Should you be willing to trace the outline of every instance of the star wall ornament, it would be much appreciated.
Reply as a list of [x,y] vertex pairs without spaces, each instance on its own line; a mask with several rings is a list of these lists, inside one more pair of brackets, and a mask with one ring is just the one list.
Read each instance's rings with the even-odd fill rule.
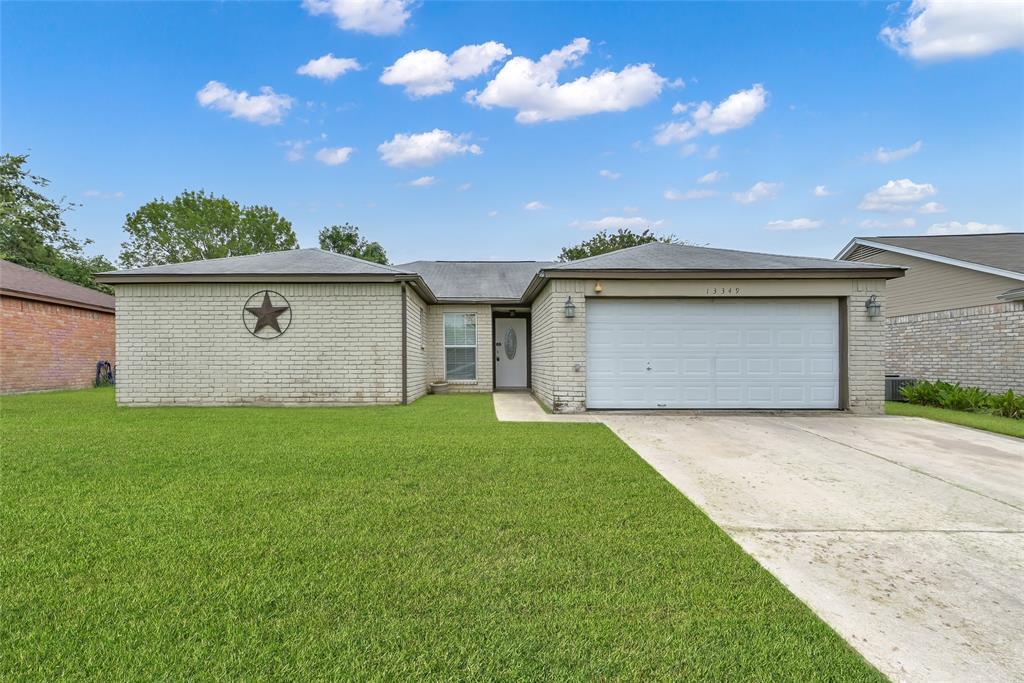
[[273,339],[283,334],[291,324],[291,308],[287,300],[280,294],[272,290],[261,290],[251,295],[244,306],[243,313],[243,320],[248,331],[255,336],[262,339]]

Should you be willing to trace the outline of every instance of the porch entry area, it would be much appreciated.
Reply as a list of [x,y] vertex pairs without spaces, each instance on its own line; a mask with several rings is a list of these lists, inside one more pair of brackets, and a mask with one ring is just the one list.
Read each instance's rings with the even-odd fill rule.
[[493,345],[494,385],[496,390],[527,390],[530,385],[529,337],[530,333],[529,311],[509,310],[507,311],[495,311],[493,315]]

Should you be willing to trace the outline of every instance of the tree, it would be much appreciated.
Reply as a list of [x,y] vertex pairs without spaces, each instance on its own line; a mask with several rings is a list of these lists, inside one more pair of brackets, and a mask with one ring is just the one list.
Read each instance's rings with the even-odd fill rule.
[[674,235],[656,235],[648,228],[639,233],[627,229],[619,229],[614,233],[610,233],[606,230],[602,230],[591,238],[573,246],[563,248],[558,258],[560,262],[573,261],[651,242],[680,243]]
[[380,243],[369,241],[360,237],[358,227],[346,223],[342,226],[334,225],[323,228],[319,234],[319,240],[320,248],[329,251],[350,256],[368,261],[386,265],[388,264],[387,256],[385,250]]
[[218,197],[201,191],[183,191],[170,202],[162,199],[151,201],[126,217],[124,229],[131,239],[122,243],[121,263],[129,268],[286,250],[298,248],[298,242],[290,222],[268,206],[243,206],[224,197]]
[[107,292],[113,290],[94,281],[92,273],[113,269],[113,265],[103,256],[86,257],[83,249],[93,242],[88,239],[78,239],[65,223],[64,214],[74,208],[75,204],[50,199],[39,191],[49,185],[48,179],[33,174],[25,168],[29,156],[6,153],[0,156],[0,258],[31,268],[80,285]]

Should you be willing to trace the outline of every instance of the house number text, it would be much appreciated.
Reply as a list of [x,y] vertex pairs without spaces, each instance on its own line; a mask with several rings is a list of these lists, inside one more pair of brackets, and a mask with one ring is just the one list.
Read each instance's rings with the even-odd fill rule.
[[741,292],[741,288],[737,287],[710,287],[706,289],[706,294],[711,295],[739,295]]

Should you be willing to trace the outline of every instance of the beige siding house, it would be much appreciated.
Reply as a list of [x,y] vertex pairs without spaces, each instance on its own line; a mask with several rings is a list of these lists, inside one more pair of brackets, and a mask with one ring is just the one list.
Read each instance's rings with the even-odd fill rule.
[[118,295],[118,403],[125,405],[346,405],[410,403],[432,390],[451,392],[529,391],[557,413],[594,409],[816,409],[882,412],[887,281],[902,276],[902,267],[655,243],[568,263],[426,261],[384,267],[315,248],[102,273],[98,279],[113,285]]
[[886,313],[886,374],[912,378],[957,382],[993,391],[1024,390],[1024,232],[979,235],[856,237],[836,257],[841,259],[906,267],[906,277],[888,283]]

